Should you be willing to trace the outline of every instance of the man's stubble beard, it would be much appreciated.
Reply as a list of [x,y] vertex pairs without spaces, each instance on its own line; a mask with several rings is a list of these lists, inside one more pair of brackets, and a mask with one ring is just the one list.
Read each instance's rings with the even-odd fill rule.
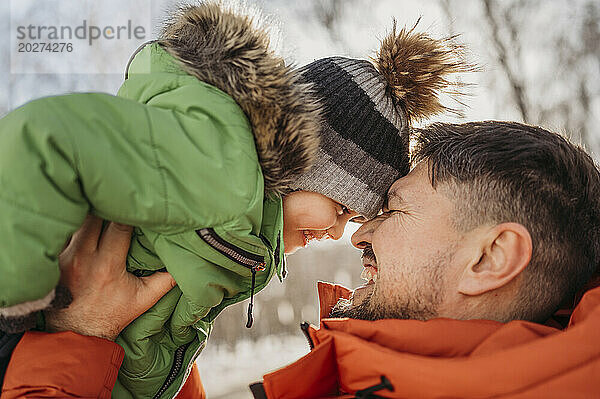
[[372,321],[383,319],[406,319],[425,320],[437,317],[439,306],[443,299],[444,283],[444,268],[448,265],[455,251],[452,247],[451,250],[438,253],[435,259],[422,269],[422,284],[416,287],[411,287],[410,294],[400,298],[392,297],[386,302],[387,296],[377,292],[377,287],[359,304],[354,306],[350,300],[340,299],[331,311],[328,317],[339,318],[349,318]]

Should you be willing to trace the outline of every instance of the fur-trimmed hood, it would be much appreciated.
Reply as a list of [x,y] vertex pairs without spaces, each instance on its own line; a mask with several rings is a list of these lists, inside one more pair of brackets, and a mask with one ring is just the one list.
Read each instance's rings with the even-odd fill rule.
[[257,21],[249,16],[241,15],[217,3],[208,2],[197,5],[187,5],[178,9],[164,25],[159,43],[180,62],[186,72],[230,95],[244,111],[251,124],[264,177],[266,194],[285,194],[289,189],[289,185],[296,177],[311,167],[319,142],[320,120],[320,106],[309,85],[301,81],[299,73],[288,65],[268,47],[270,43],[268,32],[256,26]]

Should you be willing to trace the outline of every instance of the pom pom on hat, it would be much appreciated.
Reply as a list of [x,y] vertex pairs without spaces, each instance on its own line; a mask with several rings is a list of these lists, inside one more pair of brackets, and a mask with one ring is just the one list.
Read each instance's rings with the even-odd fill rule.
[[438,96],[444,92],[454,97],[456,101],[463,93],[458,90],[462,85],[457,82],[453,82],[448,79],[451,74],[476,71],[478,67],[465,61],[465,48],[455,42],[453,37],[442,39],[434,39],[424,33],[414,32],[419,20],[412,29],[403,28],[398,32],[395,19],[392,31],[387,37],[382,40],[380,48],[373,60],[376,68],[386,80],[390,93],[401,107],[409,121],[417,121],[444,112],[459,113],[458,111],[441,104]]

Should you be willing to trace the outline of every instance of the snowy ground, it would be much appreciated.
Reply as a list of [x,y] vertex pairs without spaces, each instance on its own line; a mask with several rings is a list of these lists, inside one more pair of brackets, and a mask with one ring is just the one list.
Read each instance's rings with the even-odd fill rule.
[[256,341],[244,340],[237,342],[233,347],[227,344],[211,345],[210,339],[206,348],[201,354],[197,362],[200,371],[201,379],[209,399],[242,399],[253,398],[247,385],[261,380],[263,375],[298,359],[309,351],[307,341],[299,331],[297,335],[272,335],[261,338]]

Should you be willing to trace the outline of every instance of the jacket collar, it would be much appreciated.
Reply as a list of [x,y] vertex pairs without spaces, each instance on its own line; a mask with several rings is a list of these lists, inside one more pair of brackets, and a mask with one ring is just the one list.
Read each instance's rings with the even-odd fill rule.
[[[567,305],[558,310],[555,315],[544,325],[555,328],[562,329],[586,317],[590,309],[598,306],[600,310],[600,276],[596,276],[577,294],[573,303]],[[350,299],[353,291],[341,285],[320,281],[317,284],[320,309],[320,320],[326,319],[333,308],[340,298]],[[567,320],[558,322],[556,319],[560,317]],[[582,297],[587,297],[587,300],[582,304]]]
[[[345,319],[323,319],[319,330],[309,328],[308,333],[315,348],[297,362],[264,376],[264,382],[261,386],[269,398],[330,397],[350,397],[340,391],[351,393],[379,383],[379,377],[384,374],[396,388],[397,395],[404,397],[452,397],[513,396],[539,386],[539,393],[551,386],[567,393],[578,387],[578,381],[587,381],[585,368],[598,362],[600,352],[595,344],[600,318],[600,286],[587,292],[573,314],[570,328],[564,333],[559,333],[553,328],[523,321],[515,321],[505,324],[493,321],[437,319],[426,321],[392,319],[373,321]],[[338,285],[320,282],[318,286],[322,309],[350,291]],[[584,390],[592,392],[597,387],[587,384]],[[515,367],[517,367],[519,378],[515,378]]]
[[353,291],[341,285],[321,281],[317,281],[317,286],[320,308],[320,320],[327,318],[332,309],[338,301],[340,299],[350,299]]

